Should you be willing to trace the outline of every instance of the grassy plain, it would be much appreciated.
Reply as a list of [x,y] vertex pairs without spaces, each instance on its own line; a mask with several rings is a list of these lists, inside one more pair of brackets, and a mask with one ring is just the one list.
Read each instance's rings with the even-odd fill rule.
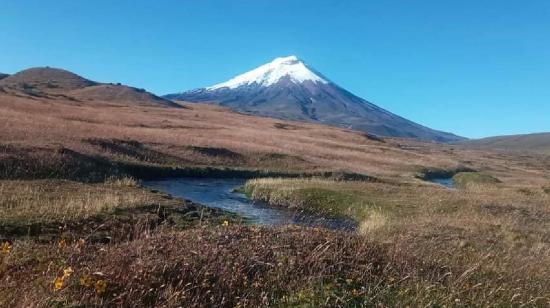
[[274,205],[353,219],[359,224],[359,232],[368,239],[399,249],[430,263],[448,269],[449,284],[463,284],[458,292],[471,299],[470,305],[490,306],[496,303],[529,303],[543,305],[548,302],[548,284],[550,257],[550,196],[543,187],[519,188],[491,183],[471,183],[458,189],[448,189],[437,185],[355,182],[340,182],[321,179],[280,179],[257,179],[248,181],[244,189],[251,198]]
[[[378,304],[389,306],[544,306],[550,304],[550,192],[550,159],[543,155],[468,148],[388,138],[381,139],[347,129],[242,115],[214,106],[187,104],[177,109],[136,106],[98,101],[76,101],[60,97],[54,99],[0,93],[0,236],[4,243],[0,263],[0,306],[112,305],[127,306],[207,306],[214,303],[224,306],[366,306]],[[278,206],[353,219],[361,226],[359,234],[303,228],[265,228],[236,225],[239,218],[141,188],[132,178],[175,175],[232,176],[274,175],[274,178],[250,180],[244,189],[252,198]],[[445,173],[451,175],[465,169],[489,175],[499,182],[485,184],[471,183],[452,190],[421,180],[428,174]],[[275,176],[283,174],[313,175],[328,171],[347,175],[336,180],[320,177],[288,179]]]

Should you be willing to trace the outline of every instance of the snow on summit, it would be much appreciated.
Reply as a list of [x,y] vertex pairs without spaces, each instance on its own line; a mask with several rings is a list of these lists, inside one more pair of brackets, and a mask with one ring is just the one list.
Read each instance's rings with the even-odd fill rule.
[[280,57],[275,59],[269,63],[263,65],[241,75],[235,77],[225,82],[207,88],[207,90],[213,90],[223,88],[228,88],[232,89],[244,86],[255,84],[262,86],[269,86],[276,83],[284,77],[289,77],[292,82],[301,83],[308,80],[325,84],[329,83],[329,81],[323,78],[309,68],[300,60],[295,56],[289,56],[287,57]]

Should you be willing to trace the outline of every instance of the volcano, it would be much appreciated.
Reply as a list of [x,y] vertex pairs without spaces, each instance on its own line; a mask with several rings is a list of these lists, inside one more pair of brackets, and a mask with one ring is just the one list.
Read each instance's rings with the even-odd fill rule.
[[438,131],[421,125],[394,114],[368,101],[353,94],[337,85],[295,56],[277,58],[270,62],[222,83],[207,87],[179,93],[166,95],[167,99],[219,104],[240,112],[288,120],[296,120],[320,123],[328,125],[337,126],[383,136],[413,138],[424,140],[440,142],[452,142],[465,139],[450,133]]

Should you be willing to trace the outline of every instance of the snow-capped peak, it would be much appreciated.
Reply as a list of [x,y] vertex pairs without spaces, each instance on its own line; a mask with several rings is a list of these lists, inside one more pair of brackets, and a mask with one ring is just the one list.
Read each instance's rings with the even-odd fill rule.
[[262,86],[268,86],[276,83],[284,77],[288,77],[293,83],[302,83],[308,80],[325,84],[330,82],[310,69],[300,60],[294,55],[286,57],[279,57],[270,62],[250,71],[224,82],[207,88],[209,90],[213,90],[223,88],[229,88],[233,89],[242,86],[256,84]]

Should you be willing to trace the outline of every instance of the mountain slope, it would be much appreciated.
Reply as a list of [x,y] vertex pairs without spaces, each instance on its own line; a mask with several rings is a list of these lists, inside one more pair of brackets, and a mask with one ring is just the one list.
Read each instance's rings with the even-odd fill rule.
[[8,74],[0,73],[0,80],[1,80],[9,76]]
[[50,98],[60,95],[80,101],[95,101],[113,103],[136,104],[150,106],[173,107],[180,107],[180,105],[168,100],[155,95],[144,90],[119,84],[114,84],[100,83],[92,81],[66,70],[47,67],[38,67],[24,70],[0,80],[0,90],[8,93],[29,95],[37,97]]
[[316,122],[364,131],[385,136],[405,137],[442,142],[450,142],[464,139],[452,134],[433,130],[393,114],[363,99],[338,86],[294,56],[276,59],[251,71],[238,76],[226,82],[209,87],[165,96],[170,99],[176,99],[194,102],[205,102],[218,103],[242,112],[284,119]]
[[473,148],[492,149],[498,149],[518,151],[535,152],[547,154],[550,154],[550,132],[545,133],[540,133],[516,135],[498,136],[474,140],[470,140],[460,143]]
[[0,86],[9,88],[22,90],[27,89],[33,89],[37,91],[48,92],[60,92],[72,90],[94,85],[98,84],[66,70],[47,67],[37,67],[24,70],[0,80]]
[[140,89],[123,85],[113,84],[100,84],[70,91],[67,95],[82,100],[88,100],[110,102],[120,102],[144,105],[158,105],[168,107],[181,107],[170,100],[159,97],[142,89]]

